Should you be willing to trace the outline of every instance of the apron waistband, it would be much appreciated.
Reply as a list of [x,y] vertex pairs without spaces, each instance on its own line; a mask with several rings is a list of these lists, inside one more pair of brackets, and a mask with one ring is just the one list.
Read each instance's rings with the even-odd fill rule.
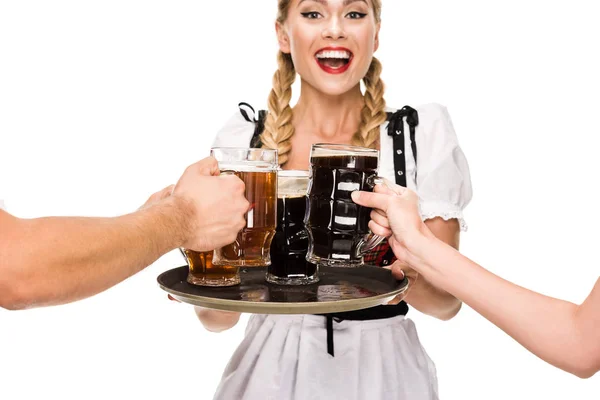
[[396,305],[383,305],[361,310],[347,312],[324,314],[327,334],[327,353],[334,357],[333,322],[340,322],[344,320],[362,321],[371,320],[385,319],[407,314],[408,310],[408,305],[403,301]]

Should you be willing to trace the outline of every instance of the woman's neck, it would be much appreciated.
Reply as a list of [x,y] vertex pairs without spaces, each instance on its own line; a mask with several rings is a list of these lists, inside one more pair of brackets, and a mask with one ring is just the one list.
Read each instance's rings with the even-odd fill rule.
[[297,133],[306,132],[321,139],[326,142],[347,141],[358,129],[361,118],[361,111],[364,104],[363,96],[358,85],[350,91],[338,96],[327,96],[310,85],[303,81],[301,85],[301,93],[298,101],[293,110],[293,123]]

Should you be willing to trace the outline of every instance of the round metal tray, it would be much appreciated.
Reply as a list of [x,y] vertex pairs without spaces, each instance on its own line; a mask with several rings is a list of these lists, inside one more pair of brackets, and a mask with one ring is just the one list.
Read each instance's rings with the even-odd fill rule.
[[183,266],[162,273],[157,279],[159,286],[177,300],[193,305],[222,310],[263,314],[318,314],[349,311],[367,308],[387,303],[396,296],[407,290],[409,281],[405,278],[401,281],[396,280],[388,269],[372,266],[363,266],[351,268],[337,267],[320,267],[319,272],[320,281],[314,284],[299,286],[287,286],[271,284],[265,281],[266,267],[249,267],[240,269],[241,284],[228,287],[207,287],[192,285],[187,282],[188,266]]

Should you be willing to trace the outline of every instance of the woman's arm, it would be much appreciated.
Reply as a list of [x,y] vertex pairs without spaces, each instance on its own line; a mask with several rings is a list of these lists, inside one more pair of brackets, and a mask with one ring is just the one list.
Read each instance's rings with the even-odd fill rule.
[[600,370],[600,281],[599,279],[587,299],[580,305],[542,295],[509,282],[486,270],[439,240],[431,237],[420,236],[407,242],[408,256],[406,262],[421,273],[429,281],[453,294],[508,334],[534,354],[553,365],[583,378],[588,378]]
[[[419,276],[412,284],[404,300],[413,307],[423,313],[444,320],[448,320],[454,317],[460,311],[462,302],[452,295],[434,285],[425,276]],[[460,231],[459,222],[455,219],[451,219],[447,221],[439,217],[425,221],[426,225],[436,238],[456,249],[459,248]]]
[[503,330],[538,357],[564,370],[583,378],[590,377],[600,369],[600,279],[596,284],[591,293],[582,305],[578,306],[572,303],[556,299],[531,291],[500,278],[462,255],[456,250],[435,237],[420,219],[417,194],[395,185],[393,191],[383,187],[376,187],[377,193],[358,192],[353,194],[353,200],[359,204],[377,209],[372,215],[370,226],[374,233],[384,236],[391,236],[388,241],[399,260],[414,269],[432,284],[452,294]]

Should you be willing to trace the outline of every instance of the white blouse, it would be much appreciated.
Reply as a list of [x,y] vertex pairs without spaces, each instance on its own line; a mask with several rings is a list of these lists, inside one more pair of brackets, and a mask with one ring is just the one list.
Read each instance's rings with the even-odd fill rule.
[[[418,111],[419,121],[415,133],[415,137],[418,159],[416,167],[411,146],[410,134],[404,135],[405,145],[406,175],[407,187],[418,194],[420,201],[420,211],[423,220],[439,217],[447,220],[456,218],[460,223],[461,230],[465,231],[467,226],[462,212],[472,199],[472,188],[469,167],[465,156],[459,145],[447,108],[439,104],[431,103],[414,108]],[[217,134],[212,147],[248,147],[254,132],[255,125],[244,118],[239,109]],[[387,134],[387,121],[380,126],[380,152],[379,175],[395,182],[395,173],[393,155],[393,138]],[[254,119],[253,111],[246,109],[250,118]],[[409,132],[409,128],[405,122],[405,132]],[[385,111],[393,112],[397,110],[389,108]],[[415,182],[415,173],[418,168],[418,174]]]

